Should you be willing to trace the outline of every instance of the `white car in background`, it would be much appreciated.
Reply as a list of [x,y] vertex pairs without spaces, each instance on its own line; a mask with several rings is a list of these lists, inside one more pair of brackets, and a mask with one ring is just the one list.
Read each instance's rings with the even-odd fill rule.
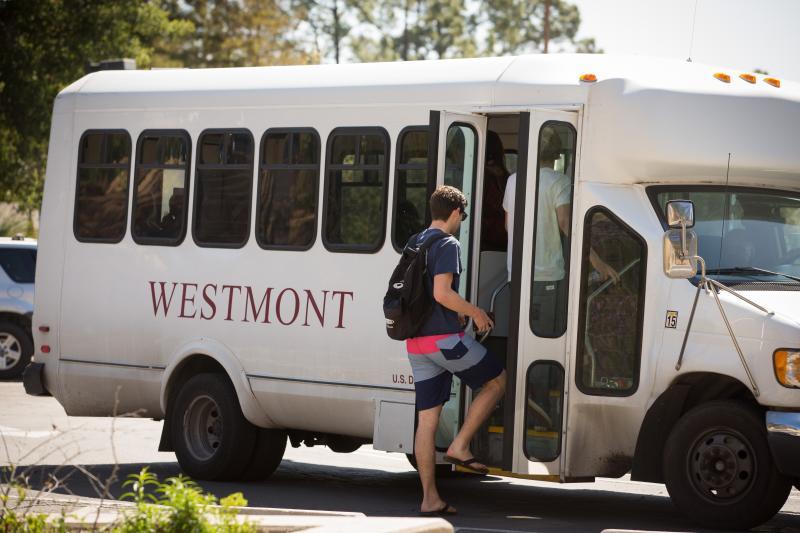
[[33,351],[33,344],[31,330],[37,250],[37,241],[19,236],[13,237],[0,237],[0,379],[14,378],[20,376],[30,361]]

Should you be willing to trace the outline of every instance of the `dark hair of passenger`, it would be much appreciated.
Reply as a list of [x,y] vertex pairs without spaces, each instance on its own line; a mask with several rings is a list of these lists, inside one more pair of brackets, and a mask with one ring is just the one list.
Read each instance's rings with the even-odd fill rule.
[[509,173],[505,165],[505,156],[503,144],[499,134],[492,130],[487,131],[486,160],[486,167],[496,167],[501,168],[507,178]]
[[430,199],[430,209],[432,219],[446,221],[449,217],[453,210],[458,209],[465,211],[467,206],[467,202],[465,197],[461,191],[454,187],[446,185],[442,185],[435,190]]

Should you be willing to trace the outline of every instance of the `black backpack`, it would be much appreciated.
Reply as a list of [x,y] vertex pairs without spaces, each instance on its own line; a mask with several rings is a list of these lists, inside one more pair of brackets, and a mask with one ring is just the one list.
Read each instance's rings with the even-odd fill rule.
[[412,236],[405,248],[398,264],[391,275],[388,288],[383,301],[383,307],[386,324],[386,330],[389,337],[395,340],[403,340],[414,337],[430,316],[433,309],[433,300],[426,287],[425,280],[427,273],[427,252],[431,245],[440,240],[449,236],[444,233],[438,233],[426,239],[421,245],[415,246],[419,234]]

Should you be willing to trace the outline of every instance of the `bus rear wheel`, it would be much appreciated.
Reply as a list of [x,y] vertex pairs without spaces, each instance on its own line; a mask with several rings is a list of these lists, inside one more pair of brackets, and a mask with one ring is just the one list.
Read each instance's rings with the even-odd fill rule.
[[285,451],[287,440],[287,432],[277,429],[271,429],[257,428],[257,436],[251,459],[241,478],[244,481],[260,481],[268,478],[277,469],[281,462]]
[[780,474],[773,463],[767,441],[766,429],[762,414],[750,406],[734,401],[714,401],[696,407],[685,414],[676,424],[666,442],[663,461],[665,483],[672,500],[683,513],[706,527],[726,529],[748,529],[767,521],[778,512],[787,499],[791,486],[790,480]]
[[178,393],[170,417],[171,430],[176,456],[183,471],[192,478],[217,481],[241,479],[250,462],[256,442],[257,428],[248,422],[243,415],[236,393],[227,376],[213,373],[202,373],[194,376],[185,383]]

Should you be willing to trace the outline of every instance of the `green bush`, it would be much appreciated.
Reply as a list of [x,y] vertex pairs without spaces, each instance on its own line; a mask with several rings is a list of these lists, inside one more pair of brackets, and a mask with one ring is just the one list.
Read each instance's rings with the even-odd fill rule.
[[[146,466],[137,474],[131,474],[122,486],[131,489],[119,498],[132,500],[135,505],[132,510],[123,510],[115,524],[101,530],[116,533],[168,532],[173,533],[209,533],[219,531],[234,533],[247,533],[257,531],[253,524],[238,520],[238,507],[247,506],[247,501],[239,491],[219,500],[213,495],[205,493],[191,480],[183,476],[171,477],[162,483]],[[0,494],[0,533],[61,533],[69,530],[65,515],[50,520],[48,515],[31,512],[31,505],[21,505],[29,499],[24,484],[11,482]],[[9,502],[13,491],[17,503],[12,507]]]

